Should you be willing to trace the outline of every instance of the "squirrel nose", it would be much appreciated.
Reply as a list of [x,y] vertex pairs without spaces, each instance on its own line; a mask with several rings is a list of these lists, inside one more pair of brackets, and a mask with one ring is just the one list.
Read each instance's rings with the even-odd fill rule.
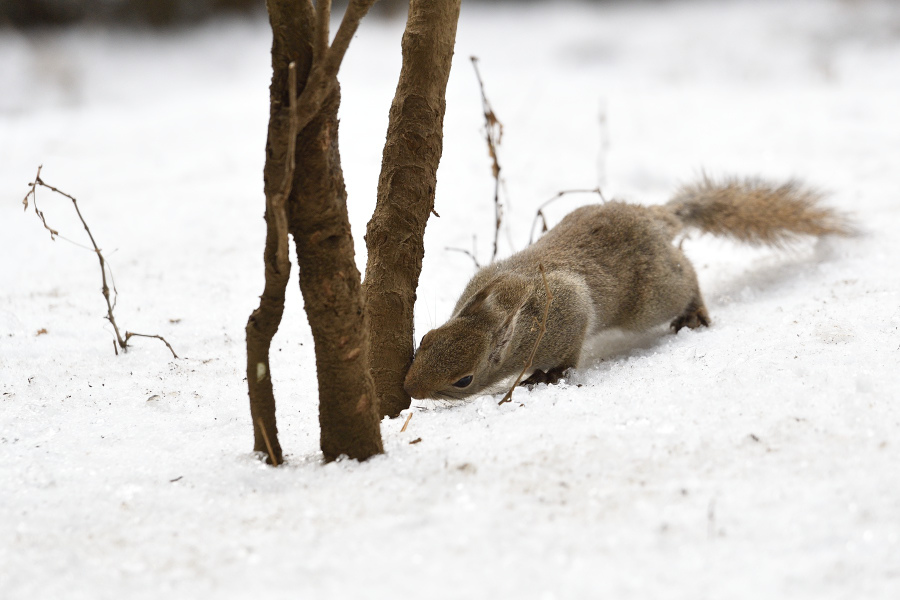
[[407,375],[404,381],[403,387],[405,391],[411,398],[418,399],[424,399],[427,394],[423,389],[421,385],[417,385],[415,381],[407,373]]
[[422,395],[419,390],[414,385],[410,385],[408,382],[404,382],[404,387],[403,385],[405,391],[411,398],[416,399],[422,399]]

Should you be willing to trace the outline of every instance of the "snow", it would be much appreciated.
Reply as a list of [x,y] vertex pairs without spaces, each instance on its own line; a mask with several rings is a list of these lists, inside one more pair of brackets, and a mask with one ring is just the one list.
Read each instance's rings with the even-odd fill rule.
[[[492,396],[457,404],[416,403],[406,432],[401,418],[381,424],[387,454],[365,462],[320,462],[313,346],[295,283],[272,360],[285,465],[273,470],[253,456],[244,368],[243,327],[262,290],[262,166],[268,108],[269,36],[266,22],[222,22],[167,34],[81,29],[28,36],[0,29],[0,244],[0,598],[385,598],[900,598],[899,254],[900,6],[890,2],[795,1],[464,6],[448,94],[445,148],[437,192],[438,218],[430,220],[417,311],[419,333],[443,322],[474,267],[468,257],[444,247],[470,248],[475,234],[479,260],[488,261],[493,233],[493,193],[476,79],[467,58],[477,54],[488,95],[505,128],[500,158],[510,204],[500,254],[524,247],[536,206],[562,189],[603,187],[604,195],[654,204],[700,173],[798,177],[829,193],[828,203],[855,216],[861,236],[804,243],[786,252],[743,248],[707,237],[684,242],[698,272],[714,324],[708,330],[605,336],[565,384],[518,391],[502,408]],[[365,263],[362,236],[374,199],[388,109],[399,69],[400,21],[365,20],[342,69],[341,147],[360,266]],[[46,181],[74,195],[115,272],[120,326],[167,337],[182,358],[175,361],[158,340],[137,339],[128,354],[113,355],[96,261],[88,252],[50,236],[20,203],[39,163]],[[39,190],[38,203],[52,226],[79,243],[87,243],[68,201]],[[572,194],[547,209],[551,222],[594,197]]]

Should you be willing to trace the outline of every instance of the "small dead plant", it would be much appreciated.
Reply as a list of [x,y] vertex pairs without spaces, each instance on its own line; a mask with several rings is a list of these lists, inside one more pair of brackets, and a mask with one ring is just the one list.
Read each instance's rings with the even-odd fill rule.
[[[49,231],[52,241],[59,237],[95,253],[99,261],[102,279],[102,286],[101,290],[107,306],[107,314],[105,318],[110,322],[115,332],[114,349],[118,356],[118,349],[127,350],[129,340],[133,337],[142,337],[159,339],[167,346],[174,358],[178,357],[171,345],[161,335],[137,333],[126,331],[123,338],[115,318],[114,311],[118,294],[110,267],[87,224],[74,197],[44,182],[41,177],[42,166],[39,166],[34,181],[29,184],[30,189],[23,200],[24,210],[28,209],[30,198],[36,214],[40,219],[45,229]],[[39,208],[37,204],[36,191],[38,187],[43,187],[70,200],[92,244],[92,248],[83,245],[61,235],[47,223],[44,213]],[[114,296],[110,297],[110,282]],[[109,275],[109,284],[107,278],[107,271]]]

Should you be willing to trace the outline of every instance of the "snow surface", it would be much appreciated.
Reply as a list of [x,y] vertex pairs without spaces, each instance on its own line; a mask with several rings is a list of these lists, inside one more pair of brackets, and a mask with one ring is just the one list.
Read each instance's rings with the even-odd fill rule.
[[[84,29],[28,36],[0,29],[0,394],[0,599],[51,598],[716,598],[900,598],[900,348],[897,256],[900,252],[900,5],[888,2],[793,1],[464,7],[449,89],[445,147],[420,288],[416,322],[420,333],[444,320],[474,267],[468,257],[444,247],[472,247],[487,261],[492,237],[492,187],[477,86],[468,56],[478,55],[491,101],[505,127],[500,157],[510,205],[500,253],[524,247],[536,206],[562,189],[602,186],[606,196],[662,203],[677,184],[707,173],[799,177],[830,193],[829,203],[855,215],[863,236],[802,244],[790,251],[751,250],[708,238],[687,241],[714,321],[709,330],[606,337],[567,383],[516,392],[513,403],[499,407],[494,396],[455,405],[416,404],[406,432],[400,418],[381,425],[387,454],[364,463],[320,461],[312,343],[295,283],[272,361],[286,465],[272,470],[254,457],[244,371],[243,327],[262,290],[262,168],[267,114],[269,33],[265,21],[217,23],[195,30],[162,34]],[[372,209],[387,115],[399,67],[400,21],[365,20],[343,67],[342,152],[360,266],[364,264],[362,233]],[[93,256],[48,234],[20,203],[39,163],[46,181],[76,196],[116,275],[119,323],[127,329],[165,335],[183,358],[175,361],[157,340],[134,340],[131,352],[114,356]],[[38,199],[51,225],[81,244],[86,241],[67,201],[41,190]],[[592,196],[568,196],[548,209],[552,222]]]

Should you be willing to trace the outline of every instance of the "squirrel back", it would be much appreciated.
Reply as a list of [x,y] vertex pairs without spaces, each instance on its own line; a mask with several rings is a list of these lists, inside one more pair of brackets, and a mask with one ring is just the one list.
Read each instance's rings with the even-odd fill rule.
[[479,270],[463,291],[448,322],[424,336],[404,382],[410,397],[455,399],[475,394],[504,391],[506,382],[524,369],[535,346],[547,296],[539,268],[543,266],[552,295],[545,333],[536,350],[527,383],[557,380],[567,369],[575,367],[586,339],[608,328],[643,331],[669,321],[674,330],[710,325],[709,319],[691,262],[671,241],[687,227],[751,244],[781,247],[803,236],[848,235],[853,232],[847,220],[819,203],[820,195],[793,182],[775,186],[758,179],[714,181],[707,179],[681,188],[666,205],[649,207],[614,201],[577,208],[530,247]]

